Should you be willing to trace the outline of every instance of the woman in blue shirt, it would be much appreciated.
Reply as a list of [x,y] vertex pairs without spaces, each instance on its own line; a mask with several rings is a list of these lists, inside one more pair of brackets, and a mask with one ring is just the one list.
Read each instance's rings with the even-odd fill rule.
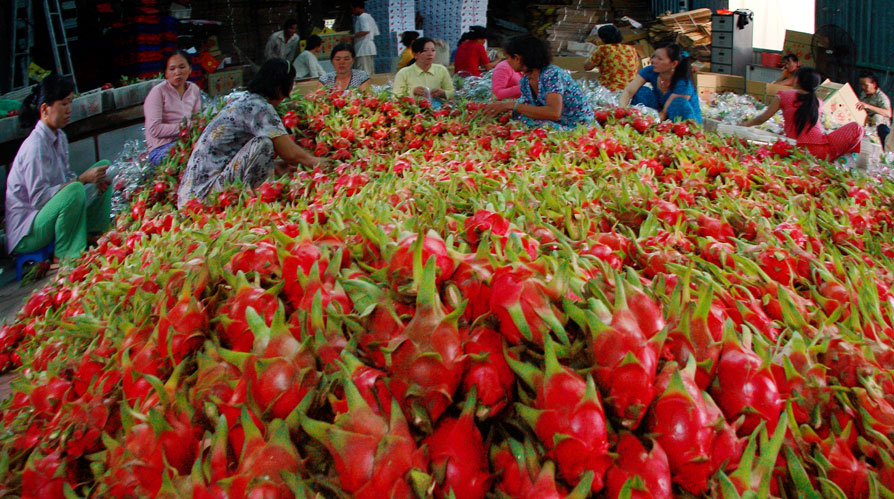
[[[652,57],[652,65],[643,68],[635,78],[626,86],[619,99],[619,106],[642,104],[657,110],[661,120],[694,120],[701,125],[702,117],[698,96],[693,81],[689,54],[676,43],[667,43],[658,45]],[[645,82],[651,83],[651,89],[644,86]]]
[[547,42],[530,35],[522,35],[509,40],[505,48],[506,60],[512,69],[524,74],[519,83],[522,97],[516,101],[502,101],[489,104],[481,110],[486,115],[495,116],[511,110],[512,117],[531,127],[549,126],[561,130],[569,130],[581,125],[588,125],[593,122],[594,114],[589,102],[578,85],[565,70],[551,64],[550,50]]

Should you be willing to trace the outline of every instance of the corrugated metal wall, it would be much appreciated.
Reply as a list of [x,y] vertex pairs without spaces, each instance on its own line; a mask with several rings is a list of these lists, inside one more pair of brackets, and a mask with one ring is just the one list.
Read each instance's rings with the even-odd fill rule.
[[[879,77],[881,87],[889,96],[894,95],[894,61],[891,56],[894,45],[894,0],[816,0],[816,25],[817,29],[826,24],[835,24],[845,29],[853,37],[857,50],[857,63],[860,68],[870,69]],[[851,82],[853,86],[858,82]]]
[[692,10],[702,8],[709,8],[713,10],[724,9],[729,7],[729,0],[652,0],[653,12],[657,15],[669,11],[673,13],[680,12],[686,10],[685,6],[688,5],[688,10]]
[[894,44],[894,4],[891,0],[816,0],[816,28],[829,24],[834,24],[846,29],[854,39],[857,47],[859,65],[872,65],[894,71],[894,61],[891,57]]

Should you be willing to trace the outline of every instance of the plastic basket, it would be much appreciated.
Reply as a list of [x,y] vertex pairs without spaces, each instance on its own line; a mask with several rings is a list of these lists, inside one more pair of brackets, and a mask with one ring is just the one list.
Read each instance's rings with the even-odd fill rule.
[[72,108],[71,121],[73,122],[102,113],[102,95],[101,90],[97,89],[80,95],[72,101]]

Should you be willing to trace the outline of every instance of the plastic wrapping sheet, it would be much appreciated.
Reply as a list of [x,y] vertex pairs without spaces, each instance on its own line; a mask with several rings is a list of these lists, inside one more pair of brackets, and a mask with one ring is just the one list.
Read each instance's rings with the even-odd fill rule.
[[111,212],[113,217],[119,213],[128,209],[130,205],[130,199],[136,189],[146,184],[154,173],[155,168],[149,160],[145,150],[145,142],[140,138],[122,143],[122,150],[114,160],[107,170],[106,174],[111,180],[113,190],[111,206]]
[[[726,92],[716,95],[712,102],[701,102],[703,117],[719,121],[727,124],[736,125],[758,116],[766,109],[765,105],[749,95],[741,95],[730,92]],[[782,112],[777,112],[774,116],[756,128],[779,135],[784,134]]]

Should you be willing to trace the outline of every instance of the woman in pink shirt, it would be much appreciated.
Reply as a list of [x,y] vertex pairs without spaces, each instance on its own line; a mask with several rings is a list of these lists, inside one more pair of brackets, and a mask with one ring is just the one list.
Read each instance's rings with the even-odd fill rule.
[[817,158],[832,161],[847,153],[859,153],[864,130],[858,123],[852,122],[826,135],[820,121],[823,103],[815,94],[816,90],[820,83],[820,76],[811,67],[803,67],[794,72],[794,90],[784,90],[777,93],[778,99],[774,100],[762,114],[751,120],[745,122],[742,126],[756,126],[766,121],[780,109],[783,113],[784,128],[786,136],[797,140],[797,145],[805,148]]
[[155,165],[159,164],[179,137],[181,124],[201,109],[200,91],[198,86],[187,80],[191,70],[189,55],[180,49],[166,56],[165,81],[152,88],[144,101],[145,135],[150,161]]
[[519,84],[522,75],[514,70],[505,59],[497,64],[492,73],[492,92],[497,100],[512,99],[517,99],[521,97],[521,90]]

